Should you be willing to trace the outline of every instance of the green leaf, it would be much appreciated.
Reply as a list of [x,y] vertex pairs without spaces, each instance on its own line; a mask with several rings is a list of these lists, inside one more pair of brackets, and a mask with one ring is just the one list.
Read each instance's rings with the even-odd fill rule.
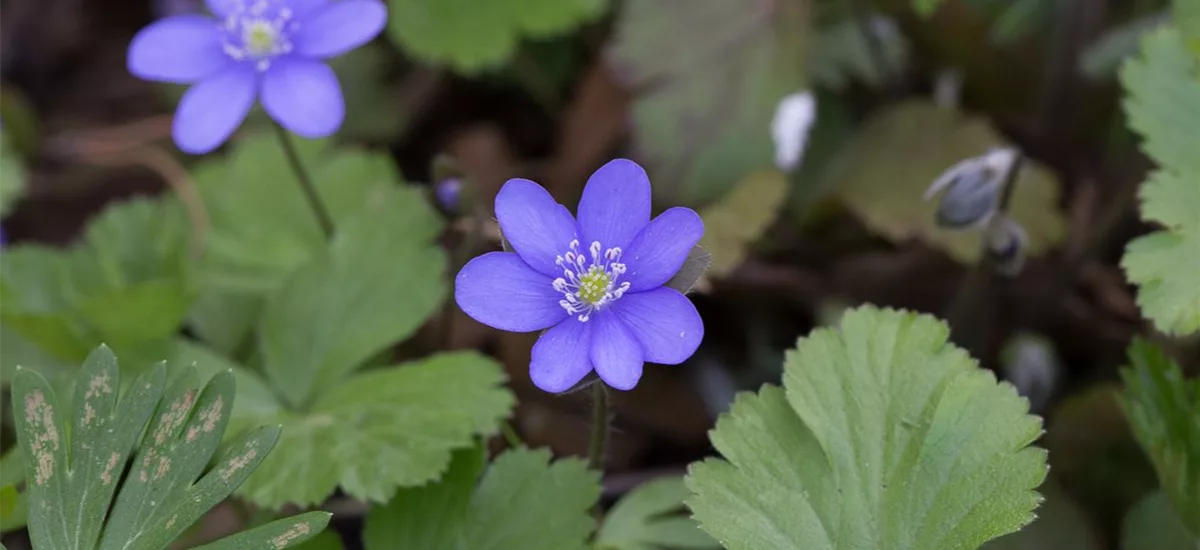
[[807,69],[814,84],[835,91],[841,91],[854,82],[862,82],[877,88],[886,84],[891,75],[900,73],[908,63],[910,53],[909,44],[892,19],[880,15],[873,15],[868,18],[868,26],[876,36],[883,52],[886,67],[882,67],[873,54],[859,24],[853,16],[820,30],[807,61]]
[[684,511],[684,500],[689,494],[682,477],[666,477],[645,483],[623,497],[605,516],[604,523],[596,537],[596,548],[616,550],[654,550],[662,548],[677,549],[719,549],[720,545],[699,529],[695,521],[679,512]]
[[271,388],[256,372],[252,371],[210,348],[179,337],[171,344],[170,364],[195,369],[202,379],[207,379],[225,372],[231,373],[236,381],[236,400],[229,419],[234,422],[278,414],[282,411],[282,407],[276,398]]
[[700,244],[713,257],[709,272],[711,277],[723,277],[741,264],[748,254],[749,248],[761,235],[775,218],[779,207],[785,198],[788,190],[786,176],[777,170],[764,170],[748,175],[726,195],[700,212],[706,228]]
[[1133,433],[1155,467],[1163,490],[1188,529],[1200,539],[1200,379],[1186,380],[1178,365],[1147,341],[1137,338],[1131,345],[1129,354],[1132,367],[1123,369],[1121,373],[1126,385],[1122,398],[1122,405]]
[[27,458],[21,447],[17,446],[8,450],[0,460],[0,534],[26,527],[28,515],[27,494],[17,489],[17,484],[24,484]]
[[507,550],[517,548],[529,550],[582,550],[588,548],[587,540],[596,526],[590,512],[600,495],[599,473],[588,470],[584,461],[573,458],[563,458],[551,463],[551,453],[544,449],[535,450],[519,448],[510,450],[499,456],[488,468],[471,502],[463,535],[463,548],[474,550]]
[[217,351],[226,355],[234,356],[245,350],[248,343],[253,343],[251,336],[263,309],[264,298],[255,293],[228,291],[216,285],[203,284],[198,296],[188,313],[187,323],[193,334]]
[[[774,167],[774,146],[769,129],[778,104],[785,96],[808,88],[803,64],[811,35],[810,6],[805,0],[751,4],[721,0],[632,0],[625,2],[617,21],[617,36],[609,54],[617,74],[629,88],[640,92],[633,106],[634,144],[650,170],[657,199],[664,203],[701,206],[720,197],[751,172]],[[682,32],[664,32],[664,29],[687,29]]]
[[7,133],[0,130],[0,217],[6,216],[15,204],[24,195],[26,184],[26,173],[23,161],[19,155],[10,148]]
[[238,550],[258,548],[277,550],[295,547],[323,532],[333,514],[326,512],[308,512],[294,516],[277,520],[196,548],[195,550]]
[[1138,286],[1137,301],[1143,313],[1160,330],[1168,334],[1183,335],[1200,330],[1200,285],[1195,285],[1195,274],[1200,268],[1200,218],[1194,214],[1200,210],[1200,159],[1194,147],[1200,122],[1200,61],[1187,50],[1178,32],[1168,28],[1150,33],[1143,42],[1143,57],[1127,60],[1121,71],[1121,80],[1126,90],[1125,108],[1130,127],[1144,138],[1143,149],[1160,166],[1141,187],[1141,214],[1145,220],[1162,225],[1163,229],[1136,239],[1127,245],[1122,265],[1129,280]]
[[373,507],[366,519],[364,542],[367,550],[414,549],[458,549],[463,527],[477,482],[486,462],[486,450],[481,444],[456,451],[448,469],[440,480],[418,487],[402,489],[385,505]]
[[1039,508],[1036,520],[1021,530],[990,541],[982,546],[980,550],[1100,550],[1105,547],[1100,544],[1094,529],[1084,511],[1053,483],[1046,483],[1041,490],[1047,499]]
[[386,506],[374,508],[367,519],[365,541],[367,550],[386,550],[396,548],[495,550],[584,550],[594,526],[589,510],[600,496],[599,474],[588,470],[581,460],[570,458],[551,462],[551,453],[546,450],[512,449],[499,456],[487,469],[477,488],[475,484],[484,462],[483,448],[477,447],[457,452],[449,470],[442,480],[420,488],[403,490]]
[[437,355],[411,363],[358,374],[322,394],[307,413],[286,412],[254,419],[255,423],[278,422],[285,426],[278,450],[267,459],[258,475],[251,478],[238,493],[260,506],[277,508],[289,502],[301,505],[320,503],[340,485],[350,496],[376,502],[387,501],[399,487],[419,486],[436,478],[447,468],[453,450],[470,445],[474,435],[493,433],[499,420],[509,414],[515,401],[511,392],[503,387],[504,371],[497,363],[472,351]]
[[1200,544],[1200,539],[1190,534],[1185,526],[1174,511],[1168,498],[1163,492],[1156,490],[1130,509],[1122,524],[1121,550],[1195,550]]
[[[263,294],[278,289],[296,269],[307,264],[327,248],[328,244],[275,137],[270,134],[256,134],[238,142],[231,158],[212,161],[201,167],[194,177],[209,214],[211,227],[205,238],[207,283],[226,290],[249,294]],[[386,214],[398,237],[429,240],[441,231],[441,219],[418,190],[400,186],[402,180],[392,160],[386,155],[329,146],[328,142],[295,140],[301,161],[310,174],[319,194],[337,225],[358,216],[381,198],[381,194],[394,193],[404,198],[391,204],[394,209]]]
[[346,222],[335,237],[327,254],[322,254],[289,277],[283,288],[269,299],[259,326],[259,344],[272,385],[294,406],[305,405],[323,389],[336,385],[373,355],[413,334],[439,307],[444,299],[446,259],[441,249],[433,245],[427,233],[404,233],[411,222],[397,217],[411,197],[410,190],[377,190],[374,204],[358,216]]
[[164,381],[164,369],[161,367],[142,373],[118,405],[117,392],[121,388],[116,359],[108,348],[100,347],[90,355],[79,372],[75,386],[74,411],[64,410],[47,380],[28,368],[19,370],[13,381],[13,402],[19,443],[26,456],[26,489],[29,499],[29,533],[35,547],[42,548],[93,550],[98,542],[107,509],[128,456],[158,401]]
[[1124,61],[1131,56],[1137,53],[1144,36],[1169,22],[1170,14],[1164,10],[1137,18],[1108,30],[1084,51],[1079,61],[1080,72],[1092,80],[1100,80],[1115,76]]
[[1031,521],[1040,498],[1034,490],[1046,477],[1045,451],[1029,446],[1041,433],[1041,419],[1027,414],[1028,405],[1008,383],[997,383],[992,372],[979,369],[966,353],[947,342],[949,327],[929,316],[865,307],[847,311],[837,328],[816,329],[786,356],[783,388],[767,385],[757,394],[742,393],[710,434],[713,444],[724,457],[691,465],[687,485],[696,494],[687,502],[703,528],[731,550],[902,548],[973,549],[987,540],[1014,531]]
[[[977,231],[957,231],[938,227],[936,220],[937,200],[925,201],[923,196],[928,187],[947,169],[960,161],[986,153],[991,148],[1009,145],[987,120],[918,100],[910,100],[888,108],[871,119],[834,162],[839,196],[868,226],[888,239],[900,243],[919,237],[961,262],[976,262],[981,256],[981,234]],[[1066,222],[1058,208],[1058,186],[1051,172],[1039,163],[1026,158],[1025,166],[1015,182],[1009,213],[1028,233],[1028,253],[1035,257],[1063,240]]]
[[82,240],[67,252],[36,246],[21,246],[5,251],[5,260],[0,269],[0,316],[8,326],[56,358],[73,361],[81,360],[94,346],[105,342],[120,350],[137,349],[173,335],[177,331],[193,298],[188,274],[187,231],[181,205],[169,198],[155,199],[140,198],[114,204],[88,225]]
[[471,74],[502,65],[512,57],[521,38],[546,38],[565,33],[584,23],[598,18],[607,8],[607,0],[539,0],[479,2],[471,0],[389,0],[389,36],[415,57],[430,63],[443,64],[461,73]]
[[912,0],[912,4],[915,11],[921,16],[927,18],[933,15],[942,2],[942,0]]

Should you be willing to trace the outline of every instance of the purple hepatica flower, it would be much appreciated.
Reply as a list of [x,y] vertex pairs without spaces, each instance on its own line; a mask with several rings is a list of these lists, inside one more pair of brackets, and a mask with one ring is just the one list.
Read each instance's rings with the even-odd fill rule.
[[476,257],[463,267],[456,279],[456,302],[469,316],[496,329],[518,332],[545,330],[532,349],[530,372],[533,383],[546,392],[558,393],[570,389],[594,369],[605,383],[620,390],[632,389],[640,378],[644,362],[678,365],[693,354],[703,338],[703,324],[693,304],[679,291],[662,286],[679,270],[704,231],[700,217],[691,208],[671,208],[651,221],[651,187],[645,171],[632,161],[617,158],[599,169],[588,181],[578,208],[578,221],[541,186],[526,179],[509,180],[496,196],[495,209],[502,232],[515,253],[495,252]]
[[194,84],[181,100],[174,119],[173,134],[179,148],[194,155],[209,152],[226,140],[243,121],[259,95],[266,112],[284,127],[301,136],[313,138],[328,136],[340,127],[344,114],[344,99],[335,73],[322,61],[359,47],[374,38],[386,24],[387,10],[381,0],[205,0],[216,19],[200,15],[182,15],[165,18],[145,28],[133,39],[128,54],[128,67],[133,74],[149,80],[181,84]]

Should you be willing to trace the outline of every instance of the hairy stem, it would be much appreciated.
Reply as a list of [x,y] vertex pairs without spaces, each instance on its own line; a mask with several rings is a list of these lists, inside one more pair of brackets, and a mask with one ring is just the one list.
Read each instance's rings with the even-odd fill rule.
[[591,432],[588,462],[589,468],[603,473],[606,440],[608,435],[608,398],[606,386],[603,382],[597,381],[592,386],[593,406]]
[[334,230],[332,218],[317,192],[311,178],[301,162],[291,137],[287,130],[277,123],[273,123],[289,164],[296,176],[306,200],[314,214],[322,231],[327,238],[332,238]]

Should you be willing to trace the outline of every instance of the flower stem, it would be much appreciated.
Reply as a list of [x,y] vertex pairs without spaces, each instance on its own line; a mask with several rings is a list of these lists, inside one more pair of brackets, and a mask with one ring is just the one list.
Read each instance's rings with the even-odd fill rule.
[[603,473],[606,441],[608,434],[608,396],[604,382],[597,381],[592,385],[593,409],[588,464],[589,468]]
[[332,238],[334,230],[332,218],[317,192],[311,178],[301,162],[289,132],[277,123],[273,123],[276,132],[290,166],[295,175],[307,202],[313,212],[322,231],[327,238]]

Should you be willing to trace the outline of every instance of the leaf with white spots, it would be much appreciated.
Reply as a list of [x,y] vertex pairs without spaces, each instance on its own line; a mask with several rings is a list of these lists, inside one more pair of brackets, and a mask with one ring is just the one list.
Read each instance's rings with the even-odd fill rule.
[[757,393],[742,393],[709,435],[723,459],[711,458],[691,465],[686,482],[694,494],[687,502],[702,528],[731,550],[846,550],[863,548],[973,550],[987,540],[1015,531],[1031,521],[1041,497],[1035,491],[1047,474],[1045,451],[1029,445],[1041,435],[1041,419],[1028,414],[1028,402],[948,341],[949,327],[930,316],[864,306],[845,313],[838,327],[817,329],[786,356],[783,389],[769,384]]
[[128,456],[156,404],[164,382],[164,370],[161,366],[143,373],[132,385],[118,405],[119,377],[116,359],[108,348],[100,347],[89,356],[77,376],[74,414],[63,409],[49,383],[38,372],[20,369],[12,382],[18,440],[27,457],[26,470],[30,536],[36,548],[70,549],[94,549],[104,523],[105,514]]
[[476,435],[495,433],[499,421],[511,412],[515,397],[504,385],[504,370],[493,360],[474,352],[451,352],[409,363],[360,373],[324,391],[307,412],[284,412],[252,418],[255,423],[282,423],[284,430],[277,449],[238,493],[261,507],[278,508],[288,503],[303,505],[320,503],[340,486],[351,497],[378,502],[387,501],[398,488],[422,485],[436,478],[447,469],[453,450],[470,446]]
[[298,545],[312,538],[323,531],[333,514],[326,512],[309,512],[277,520],[196,548],[193,550],[245,550],[249,549],[280,550]]

